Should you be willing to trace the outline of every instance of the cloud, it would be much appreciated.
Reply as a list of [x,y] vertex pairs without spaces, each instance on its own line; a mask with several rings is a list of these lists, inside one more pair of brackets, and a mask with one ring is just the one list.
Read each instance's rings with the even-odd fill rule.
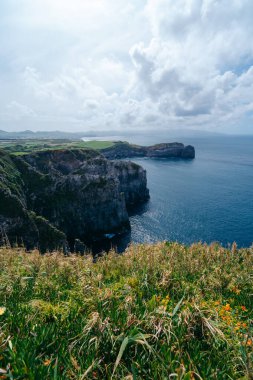
[[253,3],[249,0],[149,0],[112,1],[108,0],[53,0],[20,0],[18,4],[15,0],[3,0],[0,6],[1,21],[0,32],[0,82],[3,90],[0,96],[0,117],[2,122],[13,119],[13,129],[17,124],[20,129],[30,120],[35,129],[44,122],[45,128],[54,125],[60,129],[63,124],[68,129],[144,128],[196,128],[222,129],[236,124],[241,125],[240,120],[252,122],[253,86],[253,25],[252,21]]
[[0,113],[0,118],[3,118],[9,121],[18,121],[21,119],[34,118],[37,116],[33,109],[26,105],[15,101],[11,101],[13,102],[8,103],[4,109],[3,110],[1,115]]
[[[200,120],[219,123],[229,119],[236,121],[243,113],[245,109],[251,108],[253,96],[250,92],[252,88],[251,72],[253,68],[253,45],[250,36],[253,31],[253,25],[248,14],[253,14],[253,3],[248,1],[222,1],[182,0],[176,2],[169,0],[149,0],[145,10],[153,31],[153,38],[148,45],[140,44],[135,44],[130,51],[136,74],[136,81],[139,85],[139,90],[143,95],[148,97],[158,104],[160,112],[171,117],[178,117],[179,124],[183,118],[193,125]],[[203,120],[203,115],[209,118]],[[246,61],[248,66],[244,67]]]

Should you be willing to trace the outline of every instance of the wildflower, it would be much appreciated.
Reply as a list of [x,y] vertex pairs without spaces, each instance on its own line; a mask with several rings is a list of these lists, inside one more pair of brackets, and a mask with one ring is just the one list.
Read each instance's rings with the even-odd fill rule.
[[227,316],[222,316],[222,320],[228,324],[231,324],[232,322],[232,320],[229,316],[225,315]]
[[45,366],[49,366],[51,363],[51,361],[52,360],[48,359],[44,361],[43,364]]
[[169,304],[170,298],[168,295],[163,299],[162,298],[161,304],[166,307],[167,307],[168,302]]
[[235,328],[236,332],[237,331],[241,328],[241,322],[237,322]]
[[248,339],[246,345],[248,346],[252,346],[253,344],[253,343],[252,339]]
[[227,304],[223,307],[225,311],[231,311],[231,307],[230,304]]
[[4,314],[6,310],[6,308],[4,307],[0,307],[0,316]]
[[246,312],[247,310],[247,309],[245,306],[241,306],[242,311]]
[[216,306],[220,305],[220,301],[215,301],[214,303]]

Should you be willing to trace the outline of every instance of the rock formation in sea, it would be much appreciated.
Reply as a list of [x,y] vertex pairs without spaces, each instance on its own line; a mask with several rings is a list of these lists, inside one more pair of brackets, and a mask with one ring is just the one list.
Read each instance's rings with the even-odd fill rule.
[[186,146],[181,143],[163,143],[151,146],[142,146],[130,144],[126,142],[116,142],[114,146],[104,149],[101,151],[106,158],[111,159],[118,159],[138,157],[163,158],[177,158],[190,159],[195,158],[195,148],[190,145]]
[[140,165],[127,161],[110,161],[95,150],[74,149],[70,150],[59,150],[38,152],[21,156],[11,156],[0,150],[0,232],[4,243],[18,244],[22,243],[28,248],[38,247],[42,252],[59,248],[67,249],[69,244],[73,247],[78,244],[79,250],[83,242],[88,243],[101,238],[107,234],[122,233],[130,228],[127,208],[146,201],[149,197],[147,186],[146,172]]

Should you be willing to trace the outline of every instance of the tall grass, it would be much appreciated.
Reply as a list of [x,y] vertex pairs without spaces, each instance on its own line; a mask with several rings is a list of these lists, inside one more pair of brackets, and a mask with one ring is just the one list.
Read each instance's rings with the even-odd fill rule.
[[92,257],[65,257],[59,253],[42,256],[37,252],[26,253],[21,249],[0,249],[0,379],[188,379],[253,379],[253,310],[253,248],[237,250],[236,244],[227,250],[216,244],[208,245],[196,244],[188,247],[175,243],[160,243],[155,245],[131,245],[122,257],[113,252],[93,263]]

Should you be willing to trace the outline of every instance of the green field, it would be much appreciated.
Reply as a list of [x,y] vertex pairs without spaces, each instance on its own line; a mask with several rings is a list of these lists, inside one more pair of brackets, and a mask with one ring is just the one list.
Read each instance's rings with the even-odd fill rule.
[[230,379],[253,380],[253,374],[253,248],[237,250],[236,244],[227,250],[216,244],[208,245],[196,244],[189,247],[174,243],[161,243],[154,245],[131,245],[123,256],[113,252],[94,263],[92,257],[64,256],[59,253],[42,256],[38,252],[26,253],[22,249],[0,248],[0,359],[0,379],[124,379],[128,380],[141,379],[180,379],[184,380],[201,379]]
[[99,150],[103,149],[108,148],[114,145],[114,142],[110,141],[97,141],[97,140],[85,142],[80,140],[73,141],[69,140],[23,140],[14,140],[13,141],[7,140],[0,140],[0,149],[3,149],[9,153],[17,155],[21,155],[28,154],[33,152],[49,150],[58,150],[71,148],[82,149],[94,149]]

